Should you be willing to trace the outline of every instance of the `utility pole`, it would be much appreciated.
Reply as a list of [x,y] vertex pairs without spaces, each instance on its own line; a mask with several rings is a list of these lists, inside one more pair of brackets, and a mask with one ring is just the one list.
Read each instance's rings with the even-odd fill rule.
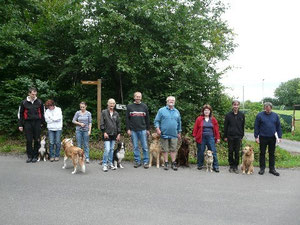
[[262,106],[264,103],[264,77],[262,80]]

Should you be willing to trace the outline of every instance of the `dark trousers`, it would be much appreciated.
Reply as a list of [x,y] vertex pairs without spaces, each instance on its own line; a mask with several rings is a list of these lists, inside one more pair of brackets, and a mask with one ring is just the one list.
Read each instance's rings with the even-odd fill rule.
[[239,156],[241,144],[241,138],[228,138],[228,161],[231,169],[232,168],[237,168],[239,164]]
[[273,137],[259,137],[260,145],[260,167],[261,169],[265,169],[265,155],[267,147],[268,145],[269,159],[269,166],[270,170],[276,169],[275,168],[275,150],[276,140],[275,136]]
[[[24,128],[25,135],[26,139],[26,150],[28,158],[37,158],[38,156],[38,150],[40,147],[40,143],[41,125],[41,121],[39,120],[31,120],[29,121],[25,121]],[[34,140],[34,146],[33,148],[32,143]]]

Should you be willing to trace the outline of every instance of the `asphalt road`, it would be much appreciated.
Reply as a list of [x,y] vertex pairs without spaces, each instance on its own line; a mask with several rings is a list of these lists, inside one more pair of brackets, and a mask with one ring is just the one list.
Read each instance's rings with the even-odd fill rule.
[[220,174],[198,171],[195,167],[187,168],[181,168],[177,171],[167,171],[153,167],[147,170],[142,168],[134,169],[132,163],[126,162],[125,169],[103,173],[97,161],[88,164],[86,174],[79,173],[71,176],[72,169],[69,162],[69,169],[62,170],[62,159],[58,162],[44,162],[25,164],[25,156],[0,156],[0,225],[7,225],[54,225],[101,224],[118,225],[146,225],[150,224],[161,225],[191,225],[195,224],[216,225],[248,225],[252,224],[265,225],[299,225],[300,199],[300,169],[278,169],[282,176],[276,177],[268,173],[262,176],[257,174],[258,170],[256,167],[254,175],[230,174],[227,167],[221,167]]
[[[293,141],[285,139],[282,139],[282,142],[278,144],[281,148],[292,153],[300,153],[300,142],[298,141]],[[251,141],[255,141],[255,139],[253,133],[245,133],[245,137],[246,139]],[[300,222],[299,223],[300,225]]]

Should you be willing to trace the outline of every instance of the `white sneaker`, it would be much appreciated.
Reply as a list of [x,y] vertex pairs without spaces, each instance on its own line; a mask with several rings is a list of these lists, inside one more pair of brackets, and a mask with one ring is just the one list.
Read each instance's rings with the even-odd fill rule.
[[89,164],[90,163],[89,159],[86,159],[86,163]]
[[113,165],[109,165],[109,169],[114,170],[118,169]]
[[108,171],[107,165],[103,165],[103,171],[106,172]]

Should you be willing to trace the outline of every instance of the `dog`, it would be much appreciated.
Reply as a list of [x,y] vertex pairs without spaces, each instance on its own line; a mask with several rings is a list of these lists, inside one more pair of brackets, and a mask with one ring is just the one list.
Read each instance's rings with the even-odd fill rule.
[[206,169],[207,173],[209,169],[210,172],[212,172],[213,168],[213,160],[214,162],[213,155],[213,151],[211,150],[206,150],[205,153],[205,159],[207,171]]
[[66,167],[66,161],[69,157],[72,160],[74,168],[74,171],[71,173],[74,174],[77,172],[77,165],[79,164],[83,173],[85,173],[85,161],[84,150],[80,148],[73,145],[73,143],[72,139],[67,138],[62,141],[62,146],[64,150],[64,164],[62,168],[65,169]]
[[125,146],[124,142],[119,142],[116,149],[114,150],[113,157],[113,163],[116,169],[117,168],[122,168],[120,169],[124,168],[121,163],[125,156]]
[[254,171],[253,163],[254,159],[254,148],[249,145],[247,145],[243,150],[242,162],[241,169],[243,174],[247,173],[248,174],[252,174]]
[[160,135],[159,135],[156,133],[152,133],[152,141],[149,148],[149,158],[150,156],[149,163],[149,167],[151,167],[153,163],[153,157],[156,161],[156,167],[159,168],[161,164],[162,166],[164,161],[164,159],[163,161],[162,151],[159,139],[160,139]]
[[38,161],[37,159],[38,163],[40,160],[46,161],[46,160],[49,156],[49,154],[47,148],[46,141],[46,137],[47,136],[43,135],[41,140],[40,143],[40,147],[38,151]]
[[188,137],[184,137],[183,136],[182,141],[180,148],[178,150],[176,162],[177,162],[178,166],[184,166],[189,167],[189,149],[190,139]]

